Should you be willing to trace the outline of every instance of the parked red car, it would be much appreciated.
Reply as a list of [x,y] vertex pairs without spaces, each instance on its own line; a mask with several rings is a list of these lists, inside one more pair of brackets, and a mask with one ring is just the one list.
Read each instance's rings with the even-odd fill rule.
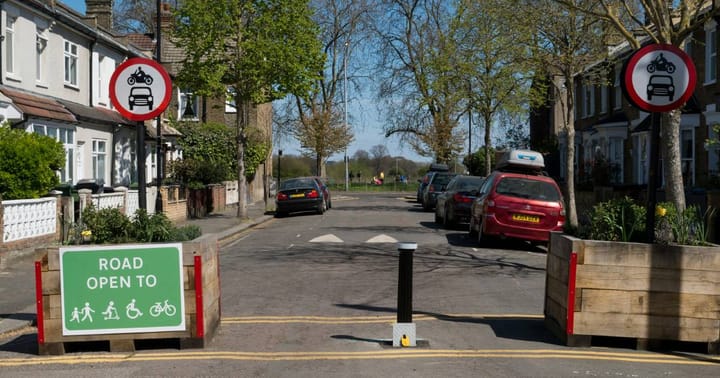
[[544,161],[542,154],[531,150],[509,150],[498,160],[497,170],[487,177],[472,205],[469,227],[470,237],[477,237],[480,244],[490,237],[511,238],[529,241],[534,244],[548,244],[550,231],[562,231],[565,221],[565,210],[561,192],[556,182],[543,173]]

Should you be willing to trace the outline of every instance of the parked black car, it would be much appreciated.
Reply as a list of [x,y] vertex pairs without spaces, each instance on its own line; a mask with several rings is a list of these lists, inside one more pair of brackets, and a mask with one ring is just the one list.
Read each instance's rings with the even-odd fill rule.
[[422,204],[424,211],[432,211],[435,207],[436,201],[438,194],[444,191],[451,179],[457,175],[456,173],[446,172],[436,172],[429,178],[428,184],[423,193]]
[[448,184],[445,191],[438,195],[435,210],[435,222],[442,224],[445,228],[453,227],[459,223],[465,223],[469,221],[472,203],[475,199],[484,180],[483,176],[457,175]]
[[311,177],[298,178],[288,179],[281,182],[276,198],[276,217],[281,217],[293,212],[310,211],[314,211],[322,215],[327,208],[327,204],[323,190],[316,179]]
[[419,182],[416,198],[416,203],[423,203],[423,195],[426,188],[428,184],[430,179],[435,172],[448,172],[449,168],[446,164],[432,163],[429,170],[421,179],[418,179],[418,184]]

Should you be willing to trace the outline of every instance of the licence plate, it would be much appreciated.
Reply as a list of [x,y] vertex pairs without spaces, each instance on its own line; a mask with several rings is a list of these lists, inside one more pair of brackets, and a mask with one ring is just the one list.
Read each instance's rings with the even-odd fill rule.
[[290,198],[301,198],[305,197],[305,194],[303,193],[300,193],[296,194],[292,194],[291,193]]
[[539,216],[534,216],[519,214],[513,214],[511,218],[515,221],[527,222],[532,223],[540,223],[540,219]]

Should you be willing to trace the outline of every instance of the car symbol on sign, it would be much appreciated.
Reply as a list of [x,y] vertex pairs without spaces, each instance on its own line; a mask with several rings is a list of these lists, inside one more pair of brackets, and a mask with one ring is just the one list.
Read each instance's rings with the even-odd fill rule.
[[153,98],[151,88],[147,87],[132,87],[130,93],[128,100],[129,104],[129,108],[132,112],[135,106],[147,106],[151,110],[153,106]]
[[673,80],[672,76],[666,75],[651,75],[647,87],[647,97],[650,102],[654,96],[665,96],[669,98],[669,101],[673,101],[674,95],[674,87]]

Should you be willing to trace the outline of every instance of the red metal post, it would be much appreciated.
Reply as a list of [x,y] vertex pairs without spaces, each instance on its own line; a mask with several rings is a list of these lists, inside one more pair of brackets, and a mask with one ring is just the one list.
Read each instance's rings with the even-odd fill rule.
[[42,265],[40,261],[35,261],[35,272],[36,294],[36,302],[37,322],[37,326],[38,344],[44,344],[45,339],[44,334],[43,302],[42,278],[41,274],[42,270]]
[[202,260],[201,256],[195,256],[194,259],[195,292],[196,316],[196,332],[198,338],[204,337],[204,316],[202,284]]
[[566,333],[570,335],[574,334],[574,308],[575,304],[576,282],[577,258],[577,252],[572,252],[570,256],[569,272],[568,281],[568,290],[567,313]]

